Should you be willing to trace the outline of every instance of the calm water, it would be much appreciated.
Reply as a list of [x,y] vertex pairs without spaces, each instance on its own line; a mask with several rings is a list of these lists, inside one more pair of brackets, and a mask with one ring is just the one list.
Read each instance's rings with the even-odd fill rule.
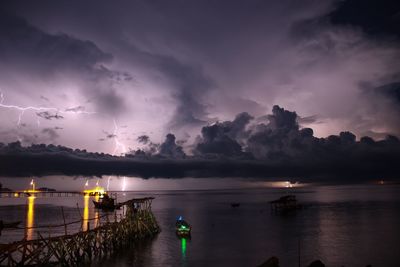
[[[400,266],[399,248],[400,238],[400,186],[394,185],[388,186],[360,185],[356,186],[325,186],[284,189],[261,189],[185,191],[164,191],[140,193],[124,196],[119,196],[120,200],[146,195],[151,195],[157,197],[153,203],[153,210],[163,231],[152,241],[146,242],[134,251],[130,250],[123,251],[117,256],[101,263],[102,266],[181,266],[256,266],[272,256],[278,256],[283,267],[298,266],[299,246],[302,267],[316,259],[320,259],[328,266],[366,266],[366,265],[391,267]],[[26,199],[0,199],[0,218],[8,220],[23,220],[23,224],[40,224],[62,222],[61,205],[68,221],[78,219],[83,214],[91,218],[96,215],[90,203],[85,211],[85,198],[69,198],[36,198],[33,205]],[[271,213],[267,202],[288,193],[293,193],[307,208],[284,216]],[[182,215],[193,225],[192,238],[187,240],[177,238],[174,231],[174,223],[178,215]],[[0,243],[12,239],[24,233],[4,233],[0,238]],[[231,208],[231,202],[241,202],[240,208]],[[76,202],[81,209],[78,213]],[[29,233],[34,237],[35,233]]]

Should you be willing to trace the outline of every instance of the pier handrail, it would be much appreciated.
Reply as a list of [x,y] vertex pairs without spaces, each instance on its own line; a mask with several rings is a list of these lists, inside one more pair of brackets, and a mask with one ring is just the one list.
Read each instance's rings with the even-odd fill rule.
[[11,230],[18,230],[31,229],[48,228],[52,228],[63,227],[69,225],[85,222],[94,220],[98,220],[103,218],[109,216],[109,214],[103,214],[103,215],[91,218],[86,219],[82,219],[74,221],[69,222],[64,224],[65,223],[60,224],[50,225],[41,225],[29,227],[18,227],[18,226],[11,228],[3,229],[8,231]]
[[[100,260],[119,251],[125,247],[139,241],[153,237],[160,232],[160,228],[151,210],[151,202],[152,198],[138,200],[126,201],[127,212],[120,216],[120,220],[117,219],[117,213],[114,211],[114,220],[108,220],[109,213],[93,218],[83,219],[66,223],[64,213],[62,208],[64,224],[58,224],[37,226],[23,229],[59,227],[81,222],[98,219],[98,224],[93,228],[82,229],[74,233],[65,233],[61,235],[44,237],[43,232],[37,231],[38,239],[24,239],[6,244],[0,244],[0,266],[46,266],[50,265],[73,266],[78,266]],[[99,220],[104,217],[108,217],[106,221]],[[141,204],[143,200],[146,204]]]

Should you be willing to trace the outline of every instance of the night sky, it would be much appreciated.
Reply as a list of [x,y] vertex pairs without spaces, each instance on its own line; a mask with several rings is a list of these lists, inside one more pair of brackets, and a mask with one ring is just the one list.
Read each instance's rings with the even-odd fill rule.
[[[0,150],[7,175],[15,164],[34,154],[34,163],[22,174],[131,174],[147,177],[223,176],[302,175],[351,173],[390,176],[398,172],[396,161],[400,155],[400,89],[400,10],[398,1],[380,0],[314,1],[173,1],[150,0],[136,1],[1,1],[0,9]],[[85,151],[128,156],[122,159],[106,158],[100,154],[89,154]],[[53,169],[46,172],[41,166],[53,158]]]

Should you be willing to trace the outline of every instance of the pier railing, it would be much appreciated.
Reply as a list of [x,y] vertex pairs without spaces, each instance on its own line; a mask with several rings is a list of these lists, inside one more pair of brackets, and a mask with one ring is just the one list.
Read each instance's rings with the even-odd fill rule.
[[[36,227],[36,230],[38,238],[31,240],[23,240],[7,244],[0,244],[0,266],[17,266],[58,264],[64,266],[78,266],[85,263],[100,259],[129,244],[133,244],[145,238],[152,237],[158,233],[160,229],[154,216],[151,210],[151,203],[153,198],[142,198],[140,199],[133,199],[123,203],[126,208],[126,213],[118,218],[116,212],[110,219],[109,214],[105,214],[96,218],[81,220],[55,225],[51,225]],[[82,225],[89,220],[95,220],[98,219],[98,225],[92,229],[81,230],[73,234],[68,234],[67,229],[68,225],[80,223]],[[38,228],[50,228],[64,227],[65,231],[65,235],[44,237]]]

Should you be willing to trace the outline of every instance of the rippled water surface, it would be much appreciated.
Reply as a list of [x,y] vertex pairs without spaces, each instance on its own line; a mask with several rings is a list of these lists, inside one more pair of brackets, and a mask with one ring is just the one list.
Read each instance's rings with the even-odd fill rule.
[[[299,254],[302,267],[316,259],[320,259],[328,266],[367,266],[365,265],[393,267],[400,266],[400,260],[398,246],[400,242],[400,187],[396,185],[354,185],[350,186],[316,186],[300,188],[280,189],[207,190],[197,191],[166,191],[129,193],[125,196],[119,195],[119,200],[151,195],[156,197],[153,203],[153,210],[162,229],[161,233],[153,240],[145,242],[138,247],[122,251],[116,256],[101,263],[102,266],[188,266],[256,266],[272,256],[278,256],[282,267],[298,266]],[[96,213],[89,200],[85,211],[85,199],[81,196],[67,198],[35,198],[33,204],[27,199],[0,199],[0,217],[4,220],[22,220],[24,225],[35,225],[62,222],[62,205],[67,221],[78,219],[82,216],[95,217]],[[300,202],[306,205],[304,209],[284,215],[278,215],[271,213],[268,202],[288,193],[295,194]],[[178,215],[183,215],[193,228],[191,239],[179,239],[174,233],[174,223]],[[19,238],[25,234],[20,230],[12,233],[4,232],[0,239],[2,243]],[[232,201],[241,203],[239,208],[231,208]],[[37,233],[33,232],[29,234],[34,238]],[[78,230],[72,227],[69,231]],[[59,229],[60,234],[65,230]]]

